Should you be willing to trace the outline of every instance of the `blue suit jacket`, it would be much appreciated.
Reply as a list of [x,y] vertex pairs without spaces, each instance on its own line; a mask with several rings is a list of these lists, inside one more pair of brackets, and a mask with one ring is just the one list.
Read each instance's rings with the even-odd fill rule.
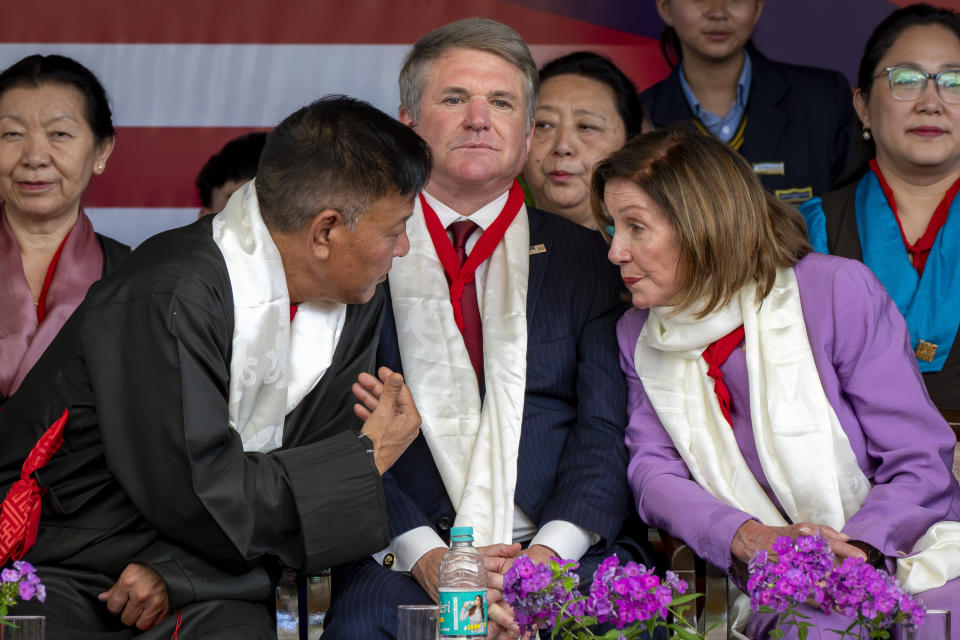
[[[547,251],[530,256],[527,302],[528,336],[526,390],[519,454],[515,502],[538,526],[555,519],[570,521],[612,541],[632,507],[626,477],[627,456],[624,443],[626,386],[619,367],[615,325],[623,310],[622,285],[618,272],[606,259],[607,247],[599,234],[550,213],[528,208],[531,247],[542,244]],[[456,515],[424,437],[420,434],[383,479],[391,538],[418,526],[433,526],[444,538]],[[392,306],[387,303],[378,356],[379,363],[402,371]]]
[[[747,120],[741,154],[751,163],[784,163],[784,175],[760,175],[761,182],[770,191],[789,201],[792,190],[798,196],[809,188],[809,194],[819,195],[829,190],[860,160],[856,144],[858,125],[852,106],[852,93],[846,78],[836,71],[774,62],[751,48],[752,78],[746,113]],[[677,123],[689,123],[692,119],[691,111],[682,90],[679,77],[679,68],[675,68],[667,78],[641,93],[642,109],[655,128],[661,129]]]

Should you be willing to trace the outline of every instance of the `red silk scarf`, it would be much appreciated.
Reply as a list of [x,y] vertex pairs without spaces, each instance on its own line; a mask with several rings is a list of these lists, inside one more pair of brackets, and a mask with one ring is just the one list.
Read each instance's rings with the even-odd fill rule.
[[714,379],[714,389],[718,399],[722,413],[732,428],[731,409],[731,395],[723,379],[720,368],[723,364],[744,339],[744,326],[740,325],[730,333],[709,345],[704,351],[702,355],[708,366],[707,375]]
[[48,429],[34,446],[27,458],[22,468],[20,479],[12,485],[0,508],[0,567],[10,559],[19,560],[36,542],[41,512],[41,501],[45,491],[31,475],[46,464],[63,443],[62,433],[69,417],[66,408],[60,418]]
[[457,326],[462,331],[465,326],[461,304],[462,294],[466,283],[473,281],[477,267],[490,257],[503,238],[508,228],[518,213],[524,201],[524,193],[516,179],[510,190],[506,204],[496,219],[480,236],[462,267],[460,266],[454,247],[436,213],[421,194],[420,199],[427,229],[450,284],[450,297]]

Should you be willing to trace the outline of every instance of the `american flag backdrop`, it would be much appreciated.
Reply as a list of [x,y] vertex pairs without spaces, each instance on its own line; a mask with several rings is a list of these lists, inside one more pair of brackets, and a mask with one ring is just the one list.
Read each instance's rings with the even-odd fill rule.
[[[667,74],[655,39],[579,17],[583,7],[575,3],[560,11],[539,9],[522,3],[493,0],[223,0],[166,0],[162,2],[99,0],[49,0],[45,2],[23,2],[0,23],[0,66],[4,67],[31,53],[62,53],[78,60],[97,73],[111,98],[117,135],[116,147],[103,175],[93,179],[83,201],[97,231],[132,245],[161,230],[194,221],[200,202],[192,183],[201,165],[229,139],[252,130],[269,129],[286,115],[323,94],[342,93],[364,99],[394,115],[399,103],[397,75],[408,46],[432,28],[456,19],[480,14],[511,25],[528,41],[538,64],[567,52],[585,48],[601,51],[615,60],[642,88]],[[609,11],[599,13],[608,24],[617,18]]]

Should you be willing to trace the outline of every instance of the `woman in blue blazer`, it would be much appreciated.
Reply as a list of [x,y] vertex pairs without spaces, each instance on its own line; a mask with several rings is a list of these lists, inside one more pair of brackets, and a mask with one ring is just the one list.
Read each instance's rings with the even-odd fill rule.
[[829,190],[845,172],[849,148],[856,135],[856,122],[851,103],[851,89],[845,77],[838,72],[771,61],[757,51],[749,39],[762,11],[763,0],[720,0],[706,3],[693,0],[656,0],[659,12],[666,25],[661,41],[664,56],[674,69],[666,79],[644,91],[640,98],[649,124],[658,129],[684,122],[733,146],[752,164],[765,187],[786,202],[796,204]]

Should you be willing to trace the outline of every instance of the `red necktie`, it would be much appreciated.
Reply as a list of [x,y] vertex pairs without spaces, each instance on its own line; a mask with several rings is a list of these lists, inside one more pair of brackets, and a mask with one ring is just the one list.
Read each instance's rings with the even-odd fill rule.
[[18,560],[33,546],[36,541],[40,517],[42,496],[46,492],[31,475],[47,463],[63,442],[62,432],[68,417],[68,411],[64,410],[63,414],[44,434],[30,452],[22,468],[20,479],[12,485],[0,508],[0,567],[11,558]]
[[726,361],[731,354],[740,344],[744,338],[744,329],[742,324],[730,333],[709,345],[704,351],[702,355],[708,366],[707,374],[715,381],[714,389],[718,399],[722,413],[728,422],[732,426],[730,411],[731,407],[731,395],[723,380],[720,368]]
[[[481,397],[483,393],[484,377],[483,354],[482,325],[478,304],[475,278],[471,278],[464,286],[461,301],[461,306],[464,324],[461,330],[462,336],[481,389]],[[466,249],[467,240],[480,227],[471,221],[467,220],[462,220],[450,224],[447,228],[452,233],[452,243],[461,268],[466,261],[468,256]]]

